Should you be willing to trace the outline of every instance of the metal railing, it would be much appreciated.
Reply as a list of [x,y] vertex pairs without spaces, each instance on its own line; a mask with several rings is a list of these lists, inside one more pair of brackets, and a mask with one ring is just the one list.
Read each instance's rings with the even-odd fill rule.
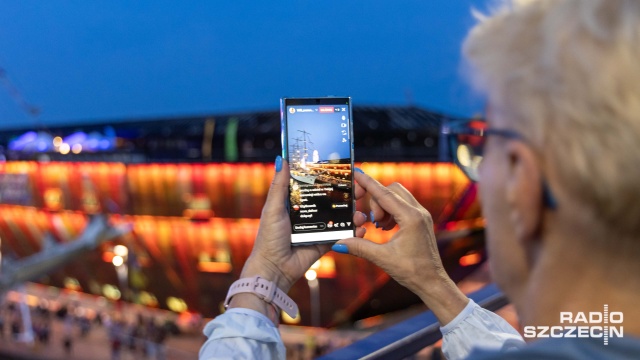
[[[322,360],[363,359],[383,359],[387,360],[402,359],[417,353],[422,349],[435,343],[442,337],[439,324],[434,314],[430,310],[369,336],[350,345],[318,358]],[[509,303],[505,296],[494,284],[490,284],[467,296],[482,307],[491,311],[498,310]]]

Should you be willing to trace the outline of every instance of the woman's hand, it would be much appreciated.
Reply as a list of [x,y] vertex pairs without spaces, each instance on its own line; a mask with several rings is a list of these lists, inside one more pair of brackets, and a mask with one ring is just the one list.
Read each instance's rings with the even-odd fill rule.
[[[379,244],[360,238],[353,238],[341,240],[332,247],[334,251],[352,254],[366,259],[376,264],[398,282],[419,296],[434,312],[442,324],[448,323],[465,307],[468,301],[445,272],[440,258],[433,227],[433,221],[430,213],[418,203],[408,190],[397,182],[385,187],[364,173],[353,172],[358,185],[356,189],[356,198],[360,199],[366,194],[371,195],[371,221],[384,230],[389,230],[398,225],[399,229],[387,243]],[[354,220],[357,226],[361,226],[362,222]]]
[[[275,163],[276,172],[267,197],[262,213],[258,233],[252,251],[243,268],[241,278],[259,276],[275,283],[285,294],[297,280],[303,276],[313,263],[329,250],[330,245],[308,245],[291,247],[291,224],[289,215],[286,205],[290,177],[287,162],[278,156]],[[269,317],[276,324],[279,316],[272,308],[252,294],[242,293],[233,297],[229,307],[240,307],[252,309],[261,312]],[[354,215],[354,224],[361,226],[366,220],[366,216],[359,212]],[[364,235],[365,229],[357,226],[355,235],[360,237]]]
[[[289,179],[288,163],[279,156],[276,159],[276,172],[262,212],[259,229],[252,252],[243,269],[241,277],[252,277],[257,275],[276,283],[280,289],[287,292],[290,288],[310,267],[316,261],[329,250],[330,245],[308,245],[291,247],[291,224],[289,214],[286,207],[286,203],[288,195]],[[364,214],[357,212],[354,217],[354,223],[363,224],[366,220]],[[360,227],[356,229],[356,236],[364,236],[365,229]]]

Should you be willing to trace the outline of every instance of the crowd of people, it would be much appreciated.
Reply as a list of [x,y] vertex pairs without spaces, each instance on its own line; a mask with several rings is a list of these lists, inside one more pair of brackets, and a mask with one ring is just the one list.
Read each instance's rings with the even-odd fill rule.
[[160,324],[152,317],[145,317],[139,314],[135,322],[129,324],[120,316],[107,320],[108,335],[111,348],[112,359],[119,360],[123,350],[139,353],[144,357],[155,359],[165,359],[165,354],[164,343],[168,335],[168,331],[167,327]]
[[44,301],[33,307],[10,301],[0,305],[0,342],[31,345],[33,351],[42,352],[55,347],[63,348],[63,353],[70,356],[74,354],[74,346],[77,342],[86,340],[93,331],[103,331],[105,335],[104,348],[95,350],[105,353],[111,353],[111,359],[121,359],[126,352],[134,358],[149,359],[165,359],[165,342],[170,333],[177,333],[176,327],[167,322],[162,322],[152,316],[138,314],[133,321],[127,321],[121,312],[97,312],[73,305],[63,305],[56,309],[50,308]]

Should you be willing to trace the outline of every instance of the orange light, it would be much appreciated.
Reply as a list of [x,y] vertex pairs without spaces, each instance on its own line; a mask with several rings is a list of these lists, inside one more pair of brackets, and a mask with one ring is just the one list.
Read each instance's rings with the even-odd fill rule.
[[69,277],[66,277],[64,280],[64,287],[69,290],[74,291],[81,291],[82,289],[77,279]]
[[62,202],[63,198],[63,194],[61,188],[51,188],[44,191],[44,201],[46,208],[53,211],[57,211],[63,209],[63,204]]
[[312,267],[316,272],[318,278],[335,278],[336,274],[335,261],[333,257],[329,255],[325,255],[316,262],[318,263],[313,265],[317,267]]
[[108,263],[112,263],[113,259],[113,257],[116,255],[112,252],[103,252],[102,257],[103,261],[107,262]]
[[462,266],[469,266],[477,264],[482,260],[482,257],[480,253],[473,251],[475,252],[470,252],[463,256],[459,259],[459,264]]
[[230,273],[232,269],[231,265],[230,263],[222,262],[199,262],[198,265],[198,270],[202,272],[219,273]]
[[378,315],[360,320],[360,324],[361,324],[363,328],[370,328],[381,324],[383,320],[383,316],[381,315]]

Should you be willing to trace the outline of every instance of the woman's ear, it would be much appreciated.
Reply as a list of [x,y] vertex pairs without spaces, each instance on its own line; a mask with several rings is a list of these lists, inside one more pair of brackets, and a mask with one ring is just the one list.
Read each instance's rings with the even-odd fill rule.
[[510,141],[505,145],[509,162],[506,174],[506,197],[509,208],[509,218],[515,231],[518,241],[525,245],[529,242],[538,240],[541,228],[544,210],[542,182],[542,173],[536,155],[530,147],[521,141]]

